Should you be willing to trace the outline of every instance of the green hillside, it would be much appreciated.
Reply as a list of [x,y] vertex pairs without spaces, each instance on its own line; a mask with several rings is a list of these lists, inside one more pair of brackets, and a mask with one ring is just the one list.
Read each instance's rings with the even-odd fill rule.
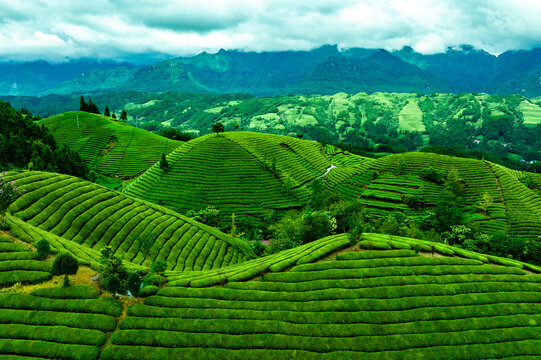
[[167,154],[182,144],[182,142],[165,138],[142,129],[136,128],[111,118],[85,112],[68,112],[45,119],[39,122],[46,126],[59,144],[66,145],[72,150],[77,151],[82,158],[87,162],[90,168],[109,176],[116,176],[122,178],[131,178],[144,171],[161,158],[162,153]]
[[227,214],[262,213],[269,209],[282,210],[301,206],[306,200],[307,192],[301,187],[324,173],[331,165],[322,153],[322,146],[316,142],[302,141],[291,137],[245,132],[230,132],[204,136],[186,143],[167,156],[170,170],[161,170],[158,162],[141,176],[126,186],[123,193],[161,204],[180,212],[203,209],[212,204]]
[[[254,257],[252,251],[246,242],[231,238],[215,229],[199,223],[159,206],[141,201],[83,180],[65,175],[37,172],[8,173],[7,178],[16,182],[24,194],[9,207],[11,215],[8,219],[13,233],[22,240],[32,244],[44,237],[56,252],[63,251],[71,252],[81,263],[95,268],[99,268],[100,249],[108,245],[112,247],[115,253],[126,261],[128,266],[136,268],[148,267],[153,260],[167,260],[169,269],[182,270],[209,269],[237,263]],[[146,251],[142,246],[143,241],[152,245]]]
[[[365,206],[369,216],[383,217],[399,212],[411,217],[421,217],[435,207],[444,190],[444,185],[423,178],[423,171],[428,168],[437,169],[444,177],[455,168],[464,187],[460,195],[464,202],[467,220],[479,225],[484,233],[502,233],[536,241],[541,231],[541,198],[539,194],[541,183],[537,175],[513,170],[485,161],[453,157],[429,153],[406,153],[371,159],[352,154],[332,146],[282,136],[245,132],[228,132],[205,136],[188,142],[167,156],[170,170],[161,170],[158,163],[122,190],[127,194],[166,206],[176,211],[200,210],[212,205],[225,214],[263,214],[272,209],[280,212],[293,208],[299,209],[306,204],[310,196],[309,184],[320,178],[327,188],[347,199],[356,200]],[[478,207],[481,197],[486,191],[494,200],[485,214]],[[407,203],[412,196],[423,200],[421,206],[413,206]],[[532,182],[531,189],[524,184],[525,178]]]
[[5,359],[182,359],[205,358],[250,359],[255,356],[265,359],[359,359],[422,359],[536,358],[541,356],[541,274],[541,268],[511,260],[477,254],[446,245],[393,236],[366,233],[359,243],[352,242],[347,235],[336,235],[266,257],[224,267],[220,270],[166,271],[168,284],[155,295],[140,301],[117,301],[84,284],[68,287],[39,287],[29,293],[0,293],[0,358]]
[[[356,359],[360,358],[381,359],[460,359],[496,358],[541,355],[540,346],[541,277],[515,267],[489,265],[478,260],[421,253],[422,257],[410,250],[362,250],[356,245],[349,251],[319,262],[300,261],[288,271],[281,271],[282,267],[277,267],[256,280],[242,281],[242,277],[233,278],[223,286],[202,287],[204,280],[190,282],[190,287],[185,287],[186,282],[173,281],[145,302],[128,308],[128,314],[111,337],[111,345],[103,349],[102,359],[207,358],[246,359],[256,357],[266,359]],[[380,239],[375,235],[367,234],[365,239]]]

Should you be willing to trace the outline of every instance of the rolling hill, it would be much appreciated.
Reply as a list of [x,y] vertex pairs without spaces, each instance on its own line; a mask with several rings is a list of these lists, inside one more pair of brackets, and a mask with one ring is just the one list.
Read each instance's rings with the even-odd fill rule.
[[[32,244],[45,237],[55,252],[64,251],[71,252],[80,262],[93,268],[99,268],[100,249],[106,246],[111,246],[115,254],[124,259],[128,267],[139,269],[149,266],[152,260],[167,260],[169,269],[184,270],[205,269],[216,268],[245,261],[255,256],[248,244],[162,207],[127,196],[92,183],[69,176],[52,173],[34,172],[8,173],[8,181],[14,181],[25,194],[10,206],[8,220],[12,232],[23,241]],[[150,247],[146,250],[142,242],[150,243]]]
[[129,178],[136,176],[145,170],[161,158],[162,154],[167,154],[182,144],[182,142],[165,138],[145,130],[133,127],[109,117],[78,111],[80,112],[68,112],[42,120],[39,123],[47,127],[60,145],[66,145],[72,150],[78,152],[82,159],[86,161],[90,169],[96,170],[110,177]]
[[[270,133],[282,135],[295,134],[307,139],[336,144],[343,143],[362,150],[376,152],[388,152],[415,151],[424,146],[443,147],[471,152],[480,158],[479,151],[485,152],[489,156],[502,158],[506,166],[523,169],[534,164],[529,161],[541,161],[539,127],[541,120],[540,98],[527,98],[520,95],[507,95],[499,96],[476,93],[447,94],[441,93],[422,95],[411,93],[365,93],[349,94],[340,92],[333,95],[283,96],[254,98],[247,95],[234,94],[224,95],[184,94],[171,92],[158,94],[125,92],[93,96],[98,104],[107,104],[118,112],[124,108],[128,111],[128,124],[137,126],[154,130],[160,127],[173,127],[181,131],[201,136],[208,133],[215,122],[223,122],[227,131],[240,130]],[[79,98],[75,96],[50,96],[42,98],[8,98],[14,106],[27,108],[43,116],[49,116],[59,111],[66,111],[77,106]],[[378,151],[378,146],[388,150]]]
[[[305,205],[309,196],[307,185],[319,178],[332,191],[348,199],[356,199],[365,206],[370,216],[383,217],[398,212],[415,217],[422,216],[435,206],[444,189],[444,185],[423,179],[422,170],[431,167],[445,175],[455,168],[463,182],[464,188],[461,195],[469,212],[470,221],[478,224],[484,233],[503,233],[537,241],[541,228],[541,201],[537,175],[508,169],[487,161],[460,158],[428,153],[405,153],[373,159],[358,156],[329,145],[322,147],[319,143],[282,136],[245,132],[227,132],[208,135],[189,141],[167,156],[170,170],[161,170],[158,162],[141,176],[123,188],[124,193],[166,206],[176,211],[200,210],[212,205],[225,214],[260,215],[271,209],[280,212]],[[485,215],[476,208],[485,192],[491,195],[493,202]],[[424,203],[419,210],[407,204],[408,196],[420,197]],[[523,183],[526,178],[533,182],[532,190]]]
[[321,147],[318,143],[299,140],[291,137],[244,132],[232,132],[228,133],[207,135],[187,142],[166,157],[171,169],[164,171],[156,164],[123,189],[124,193],[163,205],[180,212],[205,209],[209,204],[215,206],[226,214],[245,214],[263,213],[269,209],[283,210],[301,206],[306,201],[307,193],[301,186],[324,174],[330,163],[321,153]]

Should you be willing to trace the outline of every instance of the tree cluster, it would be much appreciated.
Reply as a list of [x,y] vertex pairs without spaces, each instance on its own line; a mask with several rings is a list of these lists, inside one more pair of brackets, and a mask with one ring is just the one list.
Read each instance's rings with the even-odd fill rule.
[[[90,112],[88,113],[100,114],[99,110],[97,106],[92,100],[91,97],[88,102],[88,103],[85,101],[83,96],[81,96],[80,99],[80,105],[79,110],[81,111]],[[108,110],[108,108],[105,109]]]
[[81,178],[88,179],[88,167],[76,152],[70,150],[65,146],[60,148],[53,137],[45,126],[35,124],[35,118],[26,110],[24,114],[12,108],[9,103],[0,101],[0,168],[27,168],[33,170],[42,170],[73,175]]

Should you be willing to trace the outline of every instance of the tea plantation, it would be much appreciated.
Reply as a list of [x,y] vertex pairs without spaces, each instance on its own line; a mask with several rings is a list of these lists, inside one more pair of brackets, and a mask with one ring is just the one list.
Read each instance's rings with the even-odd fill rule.
[[[470,212],[471,221],[478,224],[484,233],[500,233],[536,240],[541,232],[541,199],[539,195],[541,181],[538,175],[509,169],[486,161],[421,152],[392,155],[374,159],[359,156],[329,145],[277,135],[243,132],[228,132],[204,136],[187,142],[168,155],[169,169],[161,169],[158,161],[142,175],[121,190],[126,194],[160,204],[179,212],[204,209],[211,204],[224,214],[260,215],[271,209],[282,213],[289,209],[302,207],[309,198],[308,186],[316,179],[321,179],[327,188],[347,199],[356,199],[365,206],[371,216],[382,217],[399,212],[409,216],[420,216],[435,206],[444,189],[443,181],[439,183],[423,178],[423,171],[430,167],[445,176],[452,170],[457,172],[463,187],[460,195]],[[477,209],[483,193],[488,193],[493,201],[485,214]],[[407,204],[407,197],[418,197],[424,202],[420,207],[413,207]],[[532,182],[530,188],[525,185],[525,178]]]
[[[541,356],[541,276],[515,267],[490,265],[474,259],[442,256],[420,256],[411,250],[359,250],[355,246],[352,251],[318,262],[298,261],[288,272],[281,269],[272,270],[256,280],[231,279],[223,286],[198,287],[204,284],[172,281],[155,296],[147,298],[144,303],[128,307],[128,317],[120,322],[101,358],[111,359],[204,358],[246,359],[255,357],[266,359],[344,359],[419,359],[467,359]],[[379,238],[380,244],[390,241]],[[400,239],[406,243],[411,239]]]
[[42,120],[40,123],[48,128],[59,145],[66,145],[72,150],[77,151],[82,158],[88,163],[90,169],[96,170],[110,176],[116,176],[122,178],[131,178],[144,171],[161,158],[162,153],[167,154],[182,144],[182,142],[168,139],[142,129],[130,126],[123,122],[107,117],[85,112],[80,111],[64,113]]
[[269,209],[279,210],[302,206],[309,194],[301,187],[323,174],[332,164],[323,156],[320,144],[284,136],[244,132],[231,132],[227,133],[206,135],[186,143],[167,156],[168,170],[161,169],[158,162],[141,176],[126,186],[123,193],[161,204],[180,212],[203,209],[211,204],[227,214],[261,213]]
[[[69,251],[82,263],[98,268],[99,250],[106,246],[111,246],[114,252],[128,262],[131,267],[149,266],[153,260],[166,260],[170,269],[179,270],[199,270],[205,268],[216,268],[242,262],[255,256],[247,243],[230,237],[213,228],[197,222],[159,206],[141,201],[86,181],[66,175],[41,172],[8,173],[7,179],[15,181],[24,194],[9,207],[12,216],[8,218],[13,233],[28,243],[34,243],[45,237],[55,251]],[[149,247],[145,249],[142,243],[149,243]]]

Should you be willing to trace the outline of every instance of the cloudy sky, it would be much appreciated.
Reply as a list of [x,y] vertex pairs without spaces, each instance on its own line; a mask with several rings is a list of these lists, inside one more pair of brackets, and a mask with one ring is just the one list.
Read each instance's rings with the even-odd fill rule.
[[409,45],[421,53],[443,52],[449,46],[470,44],[494,54],[508,50],[541,47],[541,0],[397,0],[393,1],[307,0],[178,0],[170,1],[132,0],[0,0],[0,61],[27,61],[41,59],[59,63],[69,58],[93,57],[144,62],[165,57],[193,55],[203,51],[214,52],[221,48],[260,51],[289,50],[308,50],[324,44],[336,44],[342,48],[358,47],[396,49]]

